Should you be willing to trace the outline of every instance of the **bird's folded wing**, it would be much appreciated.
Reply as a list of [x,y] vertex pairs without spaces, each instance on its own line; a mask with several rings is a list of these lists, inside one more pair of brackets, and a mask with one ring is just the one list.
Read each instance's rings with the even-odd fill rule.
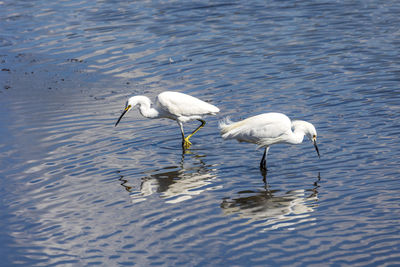
[[197,115],[214,114],[220,111],[218,108],[210,104],[189,95],[184,94],[177,92],[163,92],[158,96],[157,100],[161,108],[162,108],[172,114],[179,116],[190,116]]

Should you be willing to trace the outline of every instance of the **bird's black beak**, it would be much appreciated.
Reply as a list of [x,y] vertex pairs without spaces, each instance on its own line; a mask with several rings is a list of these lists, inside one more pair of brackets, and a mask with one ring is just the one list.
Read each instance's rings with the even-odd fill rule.
[[315,148],[319,158],[320,158],[320,155],[316,140],[314,137],[313,142],[313,144]]
[[117,121],[115,125],[115,127],[116,127],[124,115],[128,112],[131,107],[131,105],[128,105],[124,110]]

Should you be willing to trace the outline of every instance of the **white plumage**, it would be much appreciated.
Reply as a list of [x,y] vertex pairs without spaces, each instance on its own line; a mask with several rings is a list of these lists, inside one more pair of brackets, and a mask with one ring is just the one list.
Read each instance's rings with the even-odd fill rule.
[[[180,127],[182,135],[182,145],[185,150],[191,146],[189,138],[194,135],[197,131],[205,125],[204,116],[209,115],[215,115],[220,111],[217,107],[192,96],[178,92],[173,92],[167,91],[159,94],[156,99],[155,105],[152,108],[152,102],[147,96],[134,96],[128,99],[126,103],[125,108],[115,125],[116,126],[127,112],[138,105],[140,113],[145,117],[150,118],[168,118],[177,121]],[[202,124],[197,128],[187,137],[184,136],[183,123],[188,122],[193,120],[199,120]]]
[[192,96],[178,92],[171,92],[167,91],[159,94],[156,99],[156,104],[163,112],[165,116],[174,119],[184,122],[203,118],[203,116],[208,115],[216,115],[220,110],[215,106],[201,100]]
[[232,122],[228,119],[220,123],[221,134],[224,139],[235,139],[240,142],[245,142],[257,144],[260,147],[265,147],[264,154],[259,166],[263,169],[266,169],[266,156],[271,145],[280,143],[299,144],[302,142],[305,135],[312,141],[319,157],[319,152],[316,141],[317,133],[315,127],[309,122],[298,120],[292,121],[285,115],[281,113],[265,113],[242,120],[238,122]]

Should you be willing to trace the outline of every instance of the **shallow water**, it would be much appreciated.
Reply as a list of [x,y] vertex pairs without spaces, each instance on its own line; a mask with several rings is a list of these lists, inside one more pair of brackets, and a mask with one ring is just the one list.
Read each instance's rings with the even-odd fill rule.
[[[395,1],[330,2],[318,1],[310,2],[252,1],[244,3],[223,2],[143,1],[132,3],[120,1],[0,1],[0,244],[2,266],[102,265],[121,266],[233,266],[400,265],[399,169],[400,147],[398,140],[400,101],[399,80],[400,4]],[[297,146],[277,145],[270,148],[266,184],[258,166],[263,152],[253,145],[221,140],[217,122],[227,116],[235,120],[270,111],[282,112],[293,118],[308,120],[316,126],[321,156],[319,160],[309,141]],[[179,127],[174,121],[145,119],[137,112],[130,112],[117,127],[113,127],[128,96],[141,93],[153,98],[165,89],[184,92],[208,101],[221,109],[220,115],[208,117],[206,126],[190,139],[194,146],[182,155]],[[196,122],[184,125],[187,132],[195,128]]]

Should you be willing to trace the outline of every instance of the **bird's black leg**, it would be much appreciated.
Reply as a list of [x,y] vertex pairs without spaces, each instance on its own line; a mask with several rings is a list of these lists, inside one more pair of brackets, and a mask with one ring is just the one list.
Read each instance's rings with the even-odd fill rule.
[[178,123],[180,127],[182,138],[182,148],[184,152],[186,148],[188,148],[186,144],[185,136],[184,132],[183,125],[179,120]]
[[183,130],[182,132],[182,147],[184,150],[185,146],[185,136]]
[[266,164],[266,157],[268,146],[266,146],[264,151],[263,156],[260,162],[260,169],[262,170],[267,171]]
[[260,169],[261,175],[262,175],[265,189],[267,189],[268,185],[266,179],[267,173],[266,169]]
[[[261,173],[263,179],[262,180],[264,183],[264,187],[266,191],[267,194],[270,195],[269,184],[268,186],[267,177],[267,171],[263,169],[260,169],[260,173]],[[272,197],[271,195],[270,197]]]
[[186,148],[185,147],[185,143],[184,138],[183,136],[182,143],[182,148],[184,152]]

